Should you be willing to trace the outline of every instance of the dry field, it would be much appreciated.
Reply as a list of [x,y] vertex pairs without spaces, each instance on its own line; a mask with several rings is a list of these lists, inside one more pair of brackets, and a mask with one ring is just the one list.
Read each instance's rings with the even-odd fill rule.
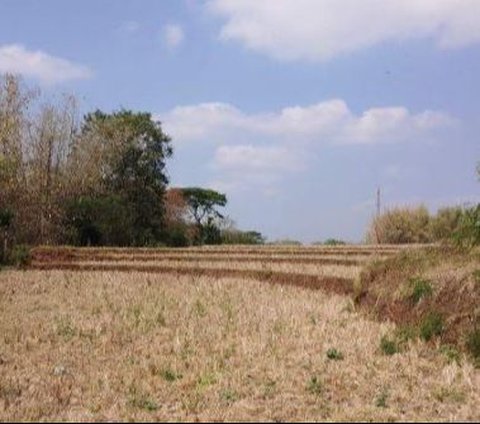
[[0,276],[0,421],[51,420],[97,421],[128,420],[259,420],[282,421],[355,420],[480,420],[480,373],[463,355],[455,361],[437,346],[409,340],[407,350],[387,356],[381,348],[381,340],[395,331],[394,324],[370,320],[364,313],[357,310],[349,294],[361,268],[370,261],[393,255],[397,248],[343,247],[339,248],[266,246],[259,248],[236,247],[181,249],[36,249],[30,269],[23,271],[3,270]]

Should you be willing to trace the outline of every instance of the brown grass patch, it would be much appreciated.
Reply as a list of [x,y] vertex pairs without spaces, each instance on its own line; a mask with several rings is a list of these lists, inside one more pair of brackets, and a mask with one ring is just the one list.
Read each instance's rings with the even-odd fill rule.
[[[480,375],[467,361],[463,365],[449,364],[443,355],[420,343],[413,343],[409,351],[385,357],[379,350],[380,338],[395,330],[391,324],[369,321],[354,311],[349,298],[287,286],[266,284],[239,277],[226,279],[206,276],[126,272],[6,271],[0,273],[0,421],[210,421],[309,421],[328,420],[383,421],[480,420]],[[342,354],[342,360],[330,360],[327,355],[333,348]]]
[[[123,252],[115,253],[95,253],[88,250],[77,252],[56,252],[54,250],[51,254],[47,252],[34,252],[33,259],[37,262],[93,261],[124,262],[128,261],[135,262],[166,260],[171,260],[191,262],[211,262],[215,261],[242,262],[295,263],[293,264],[315,264],[357,266],[364,263],[371,258],[360,255],[313,255],[296,257],[291,255],[276,255],[240,254],[231,254],[189,253],[190,252],[173,254],[155,253],[138,253],[124,254]],[[378,259],[385,256],[374,256]]]
[[122,272],[137,273],[161,273],[175,275],[207,276],[215,278],[230,277],[245,278],[268,282],[274,284],[290,285],[300,287],[317,290],[322,289],[333,293],[344,294],[351,293],[353,280],[348,278],[324,275],[320,276],[289,272],[282,272],[269,270],[247,269],[211,268],[193,267],[183,268],[176,266],[148,265],[123,264],[93,263],[87,263],[63,262],[51,263],[35,263],[30,266],[31,269],[42,270],[98,271]]

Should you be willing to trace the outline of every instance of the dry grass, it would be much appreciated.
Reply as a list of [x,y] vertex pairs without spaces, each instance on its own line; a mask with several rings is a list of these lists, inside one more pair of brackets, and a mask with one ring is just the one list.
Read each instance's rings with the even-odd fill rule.
[[[480,420],[480,375],[466,360],[460,365],[448,363],[445,356],[417,341],[402,353],[385,357],[378,348],[382,336],[393,331],[393,325],[369,321],[355,312],[351,301],[345,297],[291,287],[273,285],[242,279],[219,279],[139,273],[39,271],[5,271],[0,274],[0,420],[301,420]],[[329,359],[326,354],[334,348],[344,356],[342,360]]]
[[333,264],[346,265],[350,264],[354,265],[361,264],[367,261],[384,259],[388,257],[387,255],[360,255],[352,254],[348,255],[339,253],[335,254],[323,254],[295,255],[275,253],[271,254],[267,253],[260,254],[242,253],[210,253],[206,252],[198,253],[182,252],[178,253],[126,253],[120,252],[98,253],[100,252],[92,253],[89,248],[85,250],[62,255],[50,256],[46,254],[33,254],[33,260],[40,262],[45,261],[51,258],[73,261],[132,261],[136,262],[141,261],[166,260],[199,261],[203,261],[255,262],[271,262]]
[[[276,263],[267,261],[259,262],[214,261],[210,262],[202,261],[161,260],[160,260],[135,262],[136,267],[160,266],[176,270],[185,268],[194,270],[201,269],[238,270],[246,271],[250,270],[269,271],[293,274],[312,275],[320,277],[327,276],[354,279],[360,275],[361,268],[356,266],[334,265],[291,263]],[[111,262],[107,260],[101,264],[116,266],[127,266],[131,265],[131,261]],[[97,264],[97,261],[75,262],[87,266]]]
[[[34,248],[34,256],[51,256],[52,254],[61,255],[92,254],[132,254],[136,255],[141,254],[199,254],[241,254],[268,255],[266,256],[277,255],[302,256],[305,255],[358,255],[362,256],[394,254],[407,246],[356,246],[348,245],[339,247],[295,246],[297,247],[286,246],[282,247],[272,246],[250,246],[227,245],[223,246],[210,246],[179,248],[133,248],[101,247],[85,248],[65,246],[63,247],[53,247],[45,246]],[[408,246],[410,248],[415,248],[415,246]]]

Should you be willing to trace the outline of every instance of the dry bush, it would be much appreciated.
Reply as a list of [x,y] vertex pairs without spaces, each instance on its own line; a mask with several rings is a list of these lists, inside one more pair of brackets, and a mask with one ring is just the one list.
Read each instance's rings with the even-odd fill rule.
[[428,210],[424,205],[412,208],[394,208],[375,218],[372,222],[367,234],[367,242],[377,244],[396,244],[427,243],[432,241],[431,235],[429,230],[430,216]]

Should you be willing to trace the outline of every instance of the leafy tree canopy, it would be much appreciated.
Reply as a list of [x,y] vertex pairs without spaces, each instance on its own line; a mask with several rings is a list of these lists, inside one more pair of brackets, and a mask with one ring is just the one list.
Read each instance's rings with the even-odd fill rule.
[[190,187],[181,189],[186,202],[190,210],[190,212],[197,225],[201,226],[204,222],[211,222],[212,219],[217,218],[223,219],[223,215],[215,208],[220,207],[224,207],[227,203],[226,195],[210,189],[205,189],[197,187]]
[[82,128],[82,136],[92,138],[102,145],[99,151],[102,158],[101,170],[105,193],[110,196],[114,195],[119,208],[123,204],[128,210],[128,215],[132,220],[133,230],[131,243],[135,245],[156,244],[162,237],[164,211],[163,198],[168,180],[165,170],[165,160],[172,155],[172,148],[170,144],[170,137],[164,133],[159,122],[153,120],[150,113],[136,113],[127,110],[123,110],[109,114],[98,110],[86,116]]

